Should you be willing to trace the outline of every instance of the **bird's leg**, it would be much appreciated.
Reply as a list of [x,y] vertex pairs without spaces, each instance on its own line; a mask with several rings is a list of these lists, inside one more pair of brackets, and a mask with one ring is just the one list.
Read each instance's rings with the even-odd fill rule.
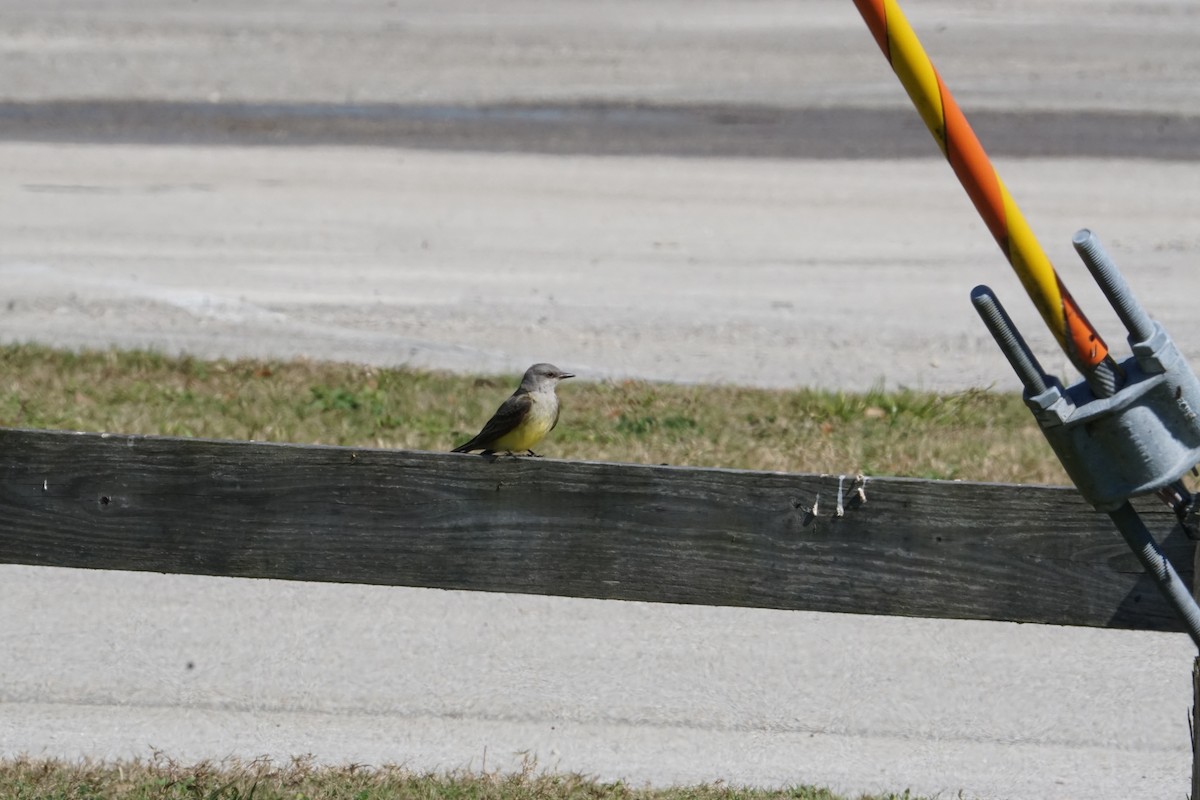
[[537,458],[543,457],[542,456],[538,454],[531,449],[528,449],[527,452],[529,456]]

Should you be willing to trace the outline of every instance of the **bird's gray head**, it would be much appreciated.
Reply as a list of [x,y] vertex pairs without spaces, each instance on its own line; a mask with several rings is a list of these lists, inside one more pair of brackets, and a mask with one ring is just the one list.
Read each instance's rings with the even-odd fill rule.
[[526,391],[535,391],[539,389],[553,389],[558,381],[573,377],[575,375],[563,371],[549,363],[537,363],[528,368],[523,377],[520,388]]

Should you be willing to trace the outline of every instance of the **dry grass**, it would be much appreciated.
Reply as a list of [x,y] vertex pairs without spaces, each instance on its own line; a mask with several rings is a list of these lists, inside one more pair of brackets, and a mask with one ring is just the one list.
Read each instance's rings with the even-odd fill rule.
[[[858,394],[804,390],[762,390],[723,386],[684,386],[633,381],[591,383],[572,379],[559,388],[565,406],[560,424],[538,451],[556,458],[826,473],[848,473],[1065,485],[1067,479],[1017,395],[975,391],[946,395],[909,391]],[[472,435],[516,385],[518,376],[465,377],[436,372],[301,361],[205,361],[139,352],[66,352],[26,345],[0,347],[0,363],[5,379],[0,396],[0,426],[49,428],[446,451]]]
[[[161,757],[151,762],[127,762],[111,764],[71,764],[56,760],[14,759],[0,762],[0,797],[13,800],[249,800],[543,800],[851,800],[823,789],[797,787],[776,791],[752,790],[715,784],[667,789],[636,788],[622,783],[604,783],[577,775],[544,773],[529,764],[521,773],[443,774],[414,773],[399,767],[368,768],[359,766],[319,767],[303,758],[281,766],[268,761],[204,763],[184,766]],[[857,800],[921,800],[907,793],[863,797]]]

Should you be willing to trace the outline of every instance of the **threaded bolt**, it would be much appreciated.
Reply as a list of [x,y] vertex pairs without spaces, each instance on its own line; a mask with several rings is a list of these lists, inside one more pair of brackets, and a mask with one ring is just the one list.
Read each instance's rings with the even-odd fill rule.
[[971,291],[971,300],[984,323],[1030,395],[1038,395],[1048,390],[1047,376],[991,289],[980,284]]
[[1130,342],[1144,342],[1152,338],[1155,332],[1154,324],[1135,297],[1115,264],[1092,232],[1086,228],[1078,231],[1074,236],[1072,242],[1075,248],[1130,335]]

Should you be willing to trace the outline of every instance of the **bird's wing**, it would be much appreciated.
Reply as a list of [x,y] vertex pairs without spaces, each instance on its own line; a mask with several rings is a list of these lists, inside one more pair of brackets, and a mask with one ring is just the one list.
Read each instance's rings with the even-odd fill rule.
[[485,449],[493,442],[516,428],[530,411],[532,401],[528,393],[520,392],[511,396],[506,400],[478,434],[468,442],[456,448],[453,452],[468,452],[472,450]]

